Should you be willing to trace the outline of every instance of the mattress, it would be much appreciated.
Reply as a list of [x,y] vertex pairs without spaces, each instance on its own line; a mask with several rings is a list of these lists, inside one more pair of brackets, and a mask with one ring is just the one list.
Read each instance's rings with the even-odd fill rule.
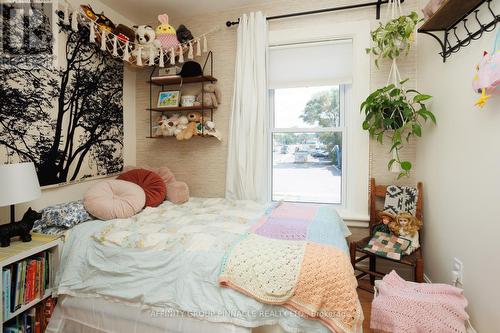
[[[275,208],[276,204],[261,205],[250,201],[235,201],[224,199],[211,199],[191,198],[188,203],[177,205],[167,202],[155,208],[148,208],[131,219],[106,221],[90,221],[74,227],[67,237],[62,253],[58,290],[58,294],[79,298],[101,298],[122,303],[137,308],[179,314],[180,320],[188,317],[202,319],[201,323],[226,323],[241,327],[252,328],[268,325],[278,325],[288,332],[327,333],[328,329],[317,321],[305,319],[280,306],[261,303],[234,290],[219,287],[218,278],[224,253],[244,233],[256,226],[263,215]],[[345,238],[349,233],[348,228],[332,207],[326,205],[322,209],[322,233],[329,236],[321,240],[347,251],[347,246]],[[174,330],[179,324],[169,318]],[[189,332],[202,332],[207,331],[201,328]],[[75,309],[77,305],[71,304],[71,309]],[[197,320],[193,325],[201,325]],[[89,332],[77,330],[73,332]]]
[[134,305],[126,304],[101,298],[80,298],[68,296],[62,296],[59,301],[46,330],[47,333],[99,333],[118,332],[122,333],[137,332],[160,333],[183,333],[206,332],[231,333],[250,333],[251,329],[224,323],[215,323],[193,318],[183,318],[158,315],[153,311]]

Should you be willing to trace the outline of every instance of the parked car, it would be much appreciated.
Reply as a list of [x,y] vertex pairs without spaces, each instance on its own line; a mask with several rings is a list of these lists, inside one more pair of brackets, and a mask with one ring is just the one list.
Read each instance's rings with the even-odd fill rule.
[[305,150],[299,150],[294,153],[294,163],[306,163],[308,160],[309,152]]
[[324,158],[328,157],[328,152],[324,150],[320,149],[316,149],[311,153],[311,157],[312,156],[316,158]]
[[287,154],[289,150],[288,146],[284,145],[281,147],[281,154]]

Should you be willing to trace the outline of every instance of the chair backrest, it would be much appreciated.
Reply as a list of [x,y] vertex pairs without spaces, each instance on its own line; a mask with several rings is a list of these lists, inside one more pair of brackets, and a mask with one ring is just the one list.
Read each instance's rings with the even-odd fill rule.
[[[370,214],[370,219],[369,224],[370,234],[372,234],[373,228],[375,226],[380,222],[379,214],[383,208],[383,204],[385,200],[386,192],[388,185],[376,185],[374,178],[370,178],[370,194],[369,198]],[[418,194],[416,200],[416,212],[415,216],[423,223],[422,215],[423,193],[423,186],[421,182],[418,182],[417,185]],[[380,201],[382,204],[382,209],[379,209],[380,205]]]

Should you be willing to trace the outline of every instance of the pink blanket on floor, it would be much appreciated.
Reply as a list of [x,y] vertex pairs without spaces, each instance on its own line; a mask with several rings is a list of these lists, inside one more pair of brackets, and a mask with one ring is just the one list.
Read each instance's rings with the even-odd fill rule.
[[469,317],[465,311],[467,302],[461,289],[445,284],[432,284],[408,282],[399,277],[396,272],[392,272],[376,283],[378,293],[373,300],[370,327],[376,329],[397,333],[451,332],[466,333],[465,322]]

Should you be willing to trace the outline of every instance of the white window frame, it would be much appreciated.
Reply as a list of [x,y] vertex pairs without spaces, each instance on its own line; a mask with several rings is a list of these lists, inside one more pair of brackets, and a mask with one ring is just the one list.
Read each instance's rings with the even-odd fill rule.
[[[346,114],[344,118],[345,134],[343,145],[343,168],[342,172],[345,177],[343,193],[344,199],[342,205],[337,209],[342,218],[351,225],[366,226],[369,219],[368,206],[369,176],[369,137],[367,132],[362,130],[363,116],[359,110],[362,102],[370,92],[370,57],[366,55],[365,49],[370,46],[370,21],[360,21],[341,23],[336,23],[325,21],[312,26],[306,22],[297,21],[293,29],[280,28],[271,24],[268,41],[270,47],[280,45],[319,41],[326,41],[340,39],[352,39],[353,47],[353,70],[351,96],[346,99]],[[271,178],[272,168],[268,171],[269,179],[269,195],[271,195]]]
[[[272,201],[273,193],[273,160],[274,158],[272,150],[274,134],[285,133],[334,133],[338,132],[342,133],[342,156],[341,158],[342,162],[341,185],[341,203],[339,204],[334,203],[330,204],[342,209],[346,199],[345,195],[346,191],[346,181],[345,174],[343,171],[345,167],[345,135],[346,131],[345,122],[346,98],[348,98],[349,90],[349,86],[342,84],[339,85],[335,84],[330,85],[325,83],[325,86],[333,86],[337,85],[339,88],[339,99],[340,121],[340,127],[320,127],[294,128],[281,128],[275,127],[275,110],[274,89],[269,89],[269,104],[270,124],[271,128],[270,133],[270,139],[269,141],[271,145],[270,150],[271,150],[270,159],[270,196]],[[301,203],[305,203],[304,201],[300,201]]]

